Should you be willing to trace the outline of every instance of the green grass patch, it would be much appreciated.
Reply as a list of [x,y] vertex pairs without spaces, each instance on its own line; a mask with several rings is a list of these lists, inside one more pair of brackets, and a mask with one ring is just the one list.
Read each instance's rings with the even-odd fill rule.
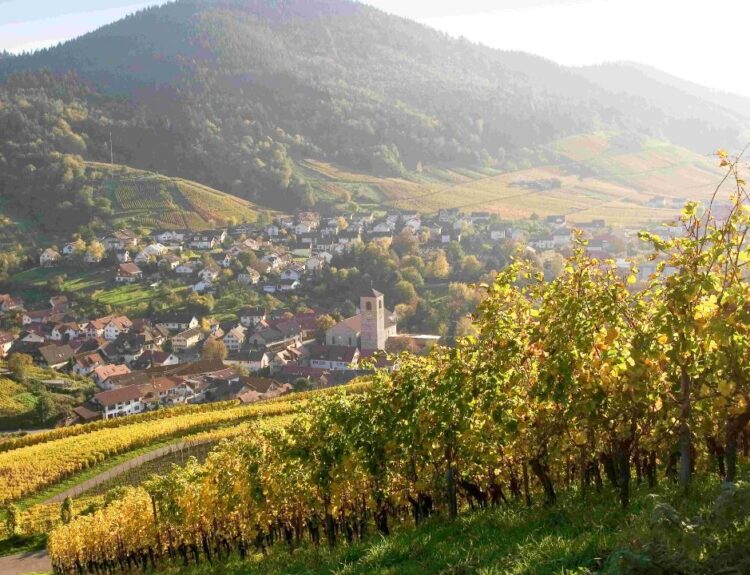
[[37,551],[45,548],[47,539],[47,534],[37,534],[25,536],[17,535],[4,539],[0,540],[0,557],[22,553]]

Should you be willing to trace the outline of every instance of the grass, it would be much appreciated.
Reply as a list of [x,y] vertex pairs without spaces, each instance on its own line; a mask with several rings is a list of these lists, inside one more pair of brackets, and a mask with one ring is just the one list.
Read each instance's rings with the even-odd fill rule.
[[374,536],[368,541],[343,546],[330,552],[326,549],[304,548],[290,556],[280,549],[275,549],[265,561],[257,557],[251,562],[231,562],[223,566],[200,567],[178,571],[192,575],[213,573],[227,575],[335,574],[340,575],[410,575],[449,574],[514,575],[524,573],[539,575],[565,573],[580,567],[593,566],[613,543],[618,524],[623,521],[624,513],[619,511],[601,515],[599,524],[593,524],[573,507],[561,505],[559,509],[550,511],[539,509],[528,512],[521,509],[499,510],[464,514],[453,522],[435,518],[417,529],[403,526],[388,538]]
[[[64,374],[51,370],[38,367],[31,367],[26,370],[24,382],[15,381],[9,377],[0,376],[0,430],[6,431],[44,427],[52,423],[39,421],[34,411],[37,406],[41,392],[45,390],[51,392],[49,396],[61,409],[64,405],[73,406],[81,403],[93,392],[95,385],[91,380]],[[44,384],[45,380],[64,380],[65,385],[61,387],[49,387]],[[0,367],[6,368],[5,362],[0,362]]]
[[16,554],[40,550],[46,546],[47,534],[35,534],[33,535],[15,535],[6,539],[0,540],[0,557]]
[[[16,274],[9,281],[15,286],[24,288],[24,295],[26,299],[44,300],[47,296],[46,287],[49,281],[54,278],[64,276],[61,293],[89,293],[94,301],[101,304],[109,305],[116,309],[126,309],[130,314],[144,313],[157,291],[145,283],[127,284],[114,284],[114,273],[111,269],[77,270],[65,267],[56,267],[44,268],[38,267]],[[189,288],[187,285],[170,288],[173,293],[183,296]]]
[[91,270],[77,270],[60,267],[37,267],[18,273],[10,278],[10,283],[25,288],[45,288],[49,281],[60,276],[65,276],[62,286],[62,291],[87,291],[104,288],[113,278],[113,272],[99,269]]

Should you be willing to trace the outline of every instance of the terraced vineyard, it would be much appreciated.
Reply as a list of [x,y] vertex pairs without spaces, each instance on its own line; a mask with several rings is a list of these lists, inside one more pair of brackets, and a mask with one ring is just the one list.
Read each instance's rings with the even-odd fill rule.
[[[257,421],[248,421],[235,426],[217,428],[188,436],[185,448],[175,452],[140,465],[133,465],[127,472],[107,478],[94,488],[72,496],[72,513],[74,517],[83,513],[88,513],[107,504],[111,492],[120,488],[140,486],[155,474],[162,474],[169,471],[175,465],[183,465],[193,456],[203,461],[210,451],[223,440],[239,436],[253,427],[268,429],[288,425],[293,417],[289,415],[271,415]],[[60,524],[62,500],[59,496],[55,500],[32,504],[21,511],[18,532],[25,536],[29,536],[47,533]],[[101,475],[108,476],[106,472]]]
[[[571,137],[551,145],[548,154],[555,159],[552,163],[508,171],[428,168],[421,174],[410,174],[405,178],[380,178],[350,171],[323,162],[308,160],[303,165],[306,176],[321,193],[336,201],[348,192],[358,203],[378,202],[382,205],[428,213],[444,208],[458,208],[464,211],[488,211],[506,218],[526,218],[535,213],[540,216],[564,214],[572,222],[603,218],[615,225],[641,225],[650,221],[664,221],[675,217],[683,199],[707,199],[720,177],[712,159],[669,144],[647,141],[632,146],[618,142],[618,134],[598,133]],[[649,201],[658,195],[673,200],[674,205],[664,208],[650,207]]]
[[91,162],[86,166],[100,173],[107,174],[100,187],[108,196],[113,206],[115,223],[119,222],[151,228],[203,230],[234,222],[253,222],[257,217],[256,207],[251,203],[192,181],[168,177],[123,166],[114,166]]
[[[177,407],[128,417],[57,429],[42,433],[7,439],[0,446],[0,492],[5,503],[13,502],[19,508],[16,533],[26,537],[46,534],[60,523],[62,500],[67,490],[73,491],[73,517],[106,506],[114,489],[139,485],[154,473],[162,473],[196,455],[203,458],[210,449],[222,440],[236,437],[253,429],[277,429],[289,425],[295,413],[303,408],[309,398],[337,393],[341,388],[331,388],[279,397],[257,404],[244,406],[235,401]],[[185,443],[185,450],[136,465],[130,464],[138,457],[152,453],[158,448],[173,447]],[[359,394],[369,386],[369,382],[356,382],[346,386],[346,393]],[[0,521],[0,537],[9,535],[3,529],[5,522]],[[115,465],[127,467],[127,471],[118,473]],[[90,488],[83,481],[96,484]]]
[[0,453],[0,502],[9,502],[25,497],[80,471],[101,463],[114,456],[134,450],[160,440],[181,438],[228,425],[234,426],[246,420],[289,413],[296,408],[292,402],[230,408],[225,410],[193,413],[143,422],[117,428],[105,428],[80,436],[69,436],[61,439]]
[[[120,419],[106,420],[84,425],[57,429],[43,433],[8,440],[0,445],[0,503],[9,503],[35,494],[81,471],[101,465],[114,458],[160,442],[183,440],[198,441],[202,439],[216,440],[239,433],[245,424],[258,420],[288,415],[299,410],[310,396],[324,395],[332,391],[324,390],[285,396],[278,399],[250,405],[240,405],[237,401],[180,407]],[[355,383],[346,388],[351,393],[357,393],[366,387],[367,383]]]

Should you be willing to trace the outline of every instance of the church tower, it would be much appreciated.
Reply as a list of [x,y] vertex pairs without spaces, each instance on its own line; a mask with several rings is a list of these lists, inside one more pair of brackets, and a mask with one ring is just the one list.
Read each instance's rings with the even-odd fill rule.
[[384,350],[386,342],[385,316],[384,295],[373,289],[367,289],[360,296],[360,303],[361,325],[360,335],[361,349],[364,351]]

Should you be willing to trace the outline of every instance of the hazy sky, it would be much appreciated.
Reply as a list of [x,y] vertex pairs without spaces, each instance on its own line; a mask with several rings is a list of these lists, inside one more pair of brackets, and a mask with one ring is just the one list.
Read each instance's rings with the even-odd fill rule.
[[[719,89],[750,95],[750,75],[743,67],[750,10],[747,0],[725,0],[720,5],[701,0],[367,0],[371,4],[385,10],[415,19],[454,35],[461,36],[498,48],[521,50],[541,55],[564,64],[583,65],[605,61],[628,60],[651,65],[676,75]],[[157,1],[137,0],[0,0],[0,49],[23,51],[49,45],[84,33]]]

